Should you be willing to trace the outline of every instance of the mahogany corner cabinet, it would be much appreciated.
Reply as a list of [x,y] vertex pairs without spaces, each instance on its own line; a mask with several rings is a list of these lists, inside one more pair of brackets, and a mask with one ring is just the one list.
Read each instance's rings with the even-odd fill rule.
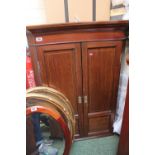
[[114,119],[116,108],[121,62],[121,56],[125,47],[125,43],[128,38],[129,22],[124,20],[125,21],[115,21],[93,22],[73,23],[55,24],[31,26],[26,26],[26,32],[31,55],[34,73],[37,86],[44,86],[53,87],[62,92],[70,101],[73,107],[76,121],[76,131],[75,138],[96,137],[110,135],[112,134],[112,126]]

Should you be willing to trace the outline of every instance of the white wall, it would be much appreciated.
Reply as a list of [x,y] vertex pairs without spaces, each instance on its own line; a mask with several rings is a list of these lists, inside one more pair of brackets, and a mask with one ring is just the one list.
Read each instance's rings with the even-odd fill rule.
[[[64,5],[64,0],[27,0],[26,3],[27,3],[26,8],[26,17],[25,22],[26,20],[26,25],[47,24],[52,23],[63,23],[65,22]],[[92,21],[92,0],[68,0],[69,17],[70,21],[71,22],[72,22],[76,21],[76,17],[79,21]],[[110,0],[96,0],[96,20],[98,21],[109,20],[110,18]]]
[[42,24],[46,23],[46,18],[45,9],[44,0],[27,0],[26,3],[27,3],[26,6],[26,20],[25,18],[26,25],[31,25],[36,24],[34,25],[38,24]]

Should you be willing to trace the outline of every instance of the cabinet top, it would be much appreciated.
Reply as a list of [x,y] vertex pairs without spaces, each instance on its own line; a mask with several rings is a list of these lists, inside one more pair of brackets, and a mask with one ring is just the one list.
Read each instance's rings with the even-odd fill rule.
[[94,22],[86,22],[70,23],[54,24],[35,25],[31,26],[26,26],[27,33],[30,32],[34,34],[39,33],[57,32],[61,31],[65,31],[80,30],[95,29],[115,30],[119,29],[123,30],[128,31],[129,27],[129,21],[127,20],[122,20],[120,21],[110,21]]

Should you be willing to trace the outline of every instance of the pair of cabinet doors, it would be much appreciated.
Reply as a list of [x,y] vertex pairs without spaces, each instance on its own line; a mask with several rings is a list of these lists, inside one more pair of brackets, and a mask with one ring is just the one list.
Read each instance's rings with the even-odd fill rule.
[[113,123],[116,106],[117,95],[119,78],[120,68],[120,57],[122,49],[122,41],[99,41],[97,42],[92,42],[70,43],[65,44],[45,45],[37,47],[37,56],[39,64],[40,76],[41,85],[54,87],[64,93],[71,103],[73,107],[75,115],[76,121],[76,133],[75,138],[79,138],[91,136],[99,136],[108,135],[112,133],[112,123]]

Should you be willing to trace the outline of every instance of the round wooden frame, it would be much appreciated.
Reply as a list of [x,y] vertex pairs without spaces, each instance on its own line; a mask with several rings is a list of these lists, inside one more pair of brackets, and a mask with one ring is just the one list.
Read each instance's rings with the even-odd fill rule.
[[58,123],[62,129],[64,135],[65,141],[65,147],[63,155],[69,155],[69,153],[71,146],[72,142],[71,135],[69,129],[64,120],[62,116],[57,112],[51,108],[40,106],[38,106],[34,105],[36,106],[31,106],[26,108],[26,116],[28,116],[33,113],[37,112],[41,112],[49,115],[55,119]]
[[[71,133],[71,137],[73,141],[74,140],[75,130],[75,120],[74,111],[72,106],[70,102],[66,97],[66,96],[59,91],[55,89],[50,87],[51,88],[47,87],[40,86],[38,87],[34,87],[27,90],[26,99],[30,101],[30,103],[32,103],[34,102],[29,100],[34,99],[41,100],[41,102],[38,102],[37,105],[40,106],[44,106],[49,108],[58,109],[55,111],[59,112],[64,119],[64,120],[68,126],[69,129]],[[47,102],[46,103],[46,104],[43,103]],[[34,103],[33,106],[35,105]],[[32,107],[32,104],[31,105]]]

